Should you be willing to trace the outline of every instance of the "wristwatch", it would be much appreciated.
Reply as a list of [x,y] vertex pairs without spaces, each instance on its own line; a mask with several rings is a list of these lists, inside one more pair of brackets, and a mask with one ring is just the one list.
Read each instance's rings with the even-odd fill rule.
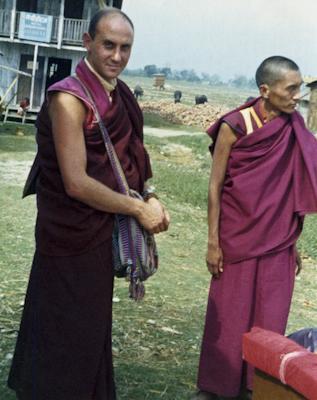
[[142,194],[143,200],[146,201],[150,199],[150,198],[154,198],[158,199],[158,197],[155,192],[155,188],[154,186],[150,186],[146,188],[145,188]]

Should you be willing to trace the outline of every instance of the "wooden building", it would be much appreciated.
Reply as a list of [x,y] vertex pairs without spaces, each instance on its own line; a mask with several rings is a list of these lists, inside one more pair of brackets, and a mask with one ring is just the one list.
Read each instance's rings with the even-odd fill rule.
[[[10,106],[18,105],[21,100],[27,96],[30,100],[30,110],[38,110],[44,99],[46,88],[50,85],[74,72],[76,66],[81,57],[86,53],[82,45],[82,34],[87,31],[90,18],[98,9],[108,6],[121,8],[123,0],[109,0],[105,1],[97,0],[0,0],[0,96],[4,95],[14,80],[16,81],[6,99],[10,102]],[[17,70],[27,73],[26,75],[20,75],[17,80]]]
[[317,80],[315,80],[306,85],[311,89],[308,113],[307,122],[308,128],[314,132],[317,133]]
[[154,81],[153,86],[159,88],[160,90],[164,90],[165,88],[165,74],[159,73],[151,75],[154,77]]

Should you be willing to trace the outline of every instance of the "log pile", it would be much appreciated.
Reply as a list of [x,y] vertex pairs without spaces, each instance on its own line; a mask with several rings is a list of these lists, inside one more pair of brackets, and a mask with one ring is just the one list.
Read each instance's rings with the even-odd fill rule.
[[214,106],[207,103],[198,105],[191,106],[179,103],[175,104],[165,100],[159,101],[145,101],[139,103],[143,112],[157,114],[166,120],[172,123],[198,127],[203,130],[205,130],[217,119],[227,111],[224,107]]

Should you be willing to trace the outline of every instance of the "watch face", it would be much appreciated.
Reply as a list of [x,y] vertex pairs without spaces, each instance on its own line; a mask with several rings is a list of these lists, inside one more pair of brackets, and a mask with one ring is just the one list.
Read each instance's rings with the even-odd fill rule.
[[146,188],[143,193],[146,194],[154,193],[155,191],[155,187],[151,186],[150,186]]

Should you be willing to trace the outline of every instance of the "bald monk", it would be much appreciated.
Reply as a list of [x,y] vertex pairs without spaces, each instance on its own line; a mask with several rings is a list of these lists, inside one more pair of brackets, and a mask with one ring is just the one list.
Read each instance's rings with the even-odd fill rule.
[[296,249],[296,243],[303,227],[305,214],[317,212],[317,141],[306,128],[303,119],[296,109],[299,100],[302,81],[300,70],[294,62],[282,56],[273,56],[263,61],[256,72],[256,80],[260,93],[259,97],[226,114],[207,131],[213,141],[211,148],[213,160],[209,186],[207,267],[212,276],[198,375],[198,392],[193,399],[199,400],[251,398],[253,370],[242,361],[242,334],[257,326],[284,334],[287,322],[293,290],[295,274],[301,267],[300,257]]
[[[169,221],[168,213],[149,189],[146,182],[152,174],[148,155],[143,145],[143,120],[141,111],[131,91],[118,77],[128,62],[133,44],[134,32],[133,24],[127,15],[116,9],[104,9],[93,16],[88,30],[83,37],[87,55],[76,67],[76,77],[68,77],[50,87],[37,120],[38,159],[40,166],[40,173],[36,186],[38,212],[36,228],[36,248],[21,325],[9,379],[9,386],[16,391],[18,400],[116,400],[116,394],[113,374],[111,341],[113,277],[112,254],[112,237],[114,214],[119,213],[133,216],[150,232],[157,233],[167,229]],[[144,194],[144,202],[118,193],[118,187],[94,112],[96,106],[106,126],[130,187]],[[80,80],[90,91],[94,99],[95,106],[84,91]]]

